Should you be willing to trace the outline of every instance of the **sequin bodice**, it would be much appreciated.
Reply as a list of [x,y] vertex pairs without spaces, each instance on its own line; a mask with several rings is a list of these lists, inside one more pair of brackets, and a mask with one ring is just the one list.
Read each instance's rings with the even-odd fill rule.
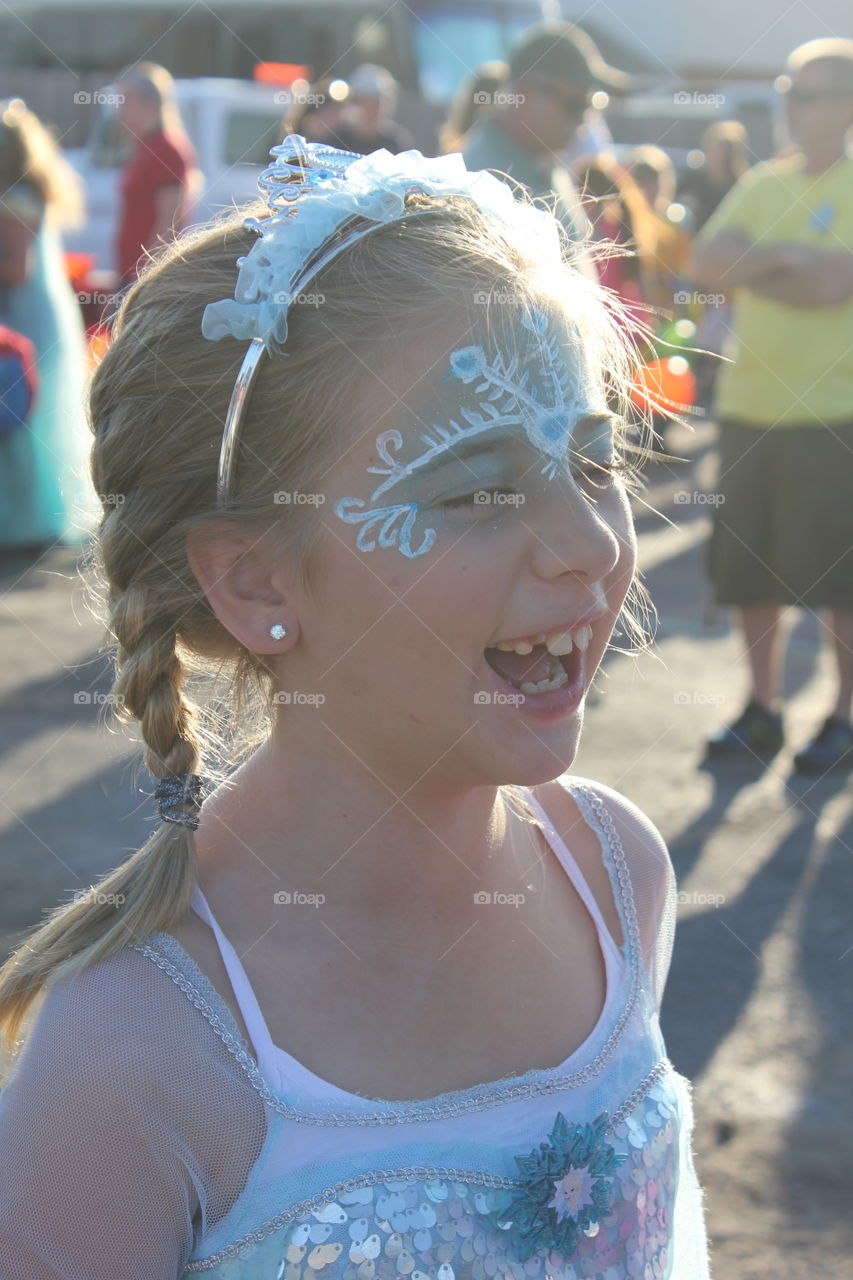
[[155,932],[137,947],[180,986],[238,1062],[267,1113],[266,1140],[245,1184],[226,1214],[196,1238],[183,1277],[205,1273],[216,1280],[533,1280],[706,1279],[709,1274],[701,1200],[691,1154],[692,1110],[689,1083],[673,1069],[666,1056],[640,934],[629,863],[612,817],[594,790],[573,781],[571,789],[586,820],[598,833],[626,940],[602,1016],[589,1039],[564,1063],[424,1100],[391,1103],[332,1089],[327,1097],[261,1071],[219,995],[172,936]]

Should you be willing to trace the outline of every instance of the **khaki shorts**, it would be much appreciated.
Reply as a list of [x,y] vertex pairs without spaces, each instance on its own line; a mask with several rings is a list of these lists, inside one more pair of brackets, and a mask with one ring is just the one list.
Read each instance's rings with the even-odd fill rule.
[[836,608],[853,611],[853,422],[767,428],[725,420],[719,424],[719,482],[707,562],[716,603],[743,606],[766,604],[797,604],[816,609]]

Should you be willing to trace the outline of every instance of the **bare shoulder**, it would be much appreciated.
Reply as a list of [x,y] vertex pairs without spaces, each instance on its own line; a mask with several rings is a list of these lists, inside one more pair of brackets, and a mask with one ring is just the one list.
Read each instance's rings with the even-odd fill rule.
[[[675,877],[667,844],[657,826],[637,804],[607,785],[584,778],[568,780],[582,783],[592,789],[604,805],[614,824],[620,839],[635,891],[642,885],[642,905],[637,898],[640,931],[646,944],[654,940],[668,897],[675,892]],[[570,846],[590,884],[600,904],[599,886],[609,905],[613,905],[608,875],[604,866],[598,839],[584,821],[575,799],[560,781],[556,780],[539,789],[542,804],[555,806],[554,812],[562,812],[571,817],[576,845]],[[591,859],[583,863],[578,853]],[[605,914],[605,918],[610,925],[610,917]]]

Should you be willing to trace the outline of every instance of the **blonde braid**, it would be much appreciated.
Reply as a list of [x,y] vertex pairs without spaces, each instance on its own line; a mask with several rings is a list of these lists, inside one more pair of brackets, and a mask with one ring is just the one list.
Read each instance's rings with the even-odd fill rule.
[[[195,840],[190,827],[165,820],[132,857],[70,903],[56,908],[30,941],[17,949],[0,971],[0,988],[3,996],[0,1029],[9,1047],[21,1048],[16,1039],[30,1004],[47,984],[74,974],[156,931],[166,930],[187,911],[197,872]],[[137,586],[116,594],[110,628],[117,642],[117,676],[114,686],[115,709],[119,717],[140,719],[145,746],[145,763],[155,777],[195,772],[201,752],[197,707],[181,694],[186,672],[177,652],[177,629],[174,620],[157,611],[153,597]]]

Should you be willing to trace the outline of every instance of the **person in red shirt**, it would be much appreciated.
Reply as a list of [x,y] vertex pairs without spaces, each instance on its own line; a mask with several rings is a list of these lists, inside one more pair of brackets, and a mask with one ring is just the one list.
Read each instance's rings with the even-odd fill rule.
[[123,126],[135,141],[135,149],[121,179],[121,210],[116,248],[116,258],[120,289],[133,282],[150,249],[182,231],[190,221],[202,181],[194,149],[183,127],[175,101],[172,77],[168,71],[154,63],[142,62],[126,70],[117,78],[116,87],[120,96],[119,117]]

